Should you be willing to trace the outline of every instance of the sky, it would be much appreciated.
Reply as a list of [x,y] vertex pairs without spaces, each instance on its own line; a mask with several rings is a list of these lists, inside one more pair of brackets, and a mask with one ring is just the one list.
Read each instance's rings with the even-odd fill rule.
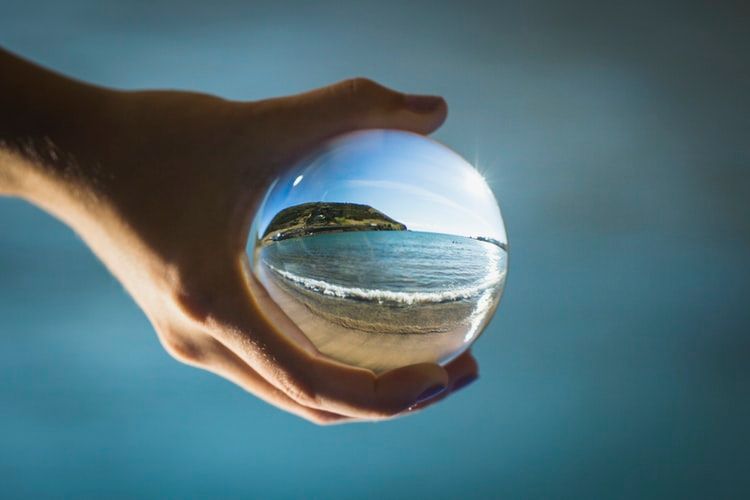
[[273,217],[284,208],[307,202],[322,201],[359,203],[371,206],[406,225],[409,230],[434,232],[465,236],[484,236],[507,244],[505,229],[497,202],[483,177],[465,160],[442,144],[408,132],[380,130],[354,133],[333,140],[289,170],[273,184],[258,216],[258,234],[262,235]]

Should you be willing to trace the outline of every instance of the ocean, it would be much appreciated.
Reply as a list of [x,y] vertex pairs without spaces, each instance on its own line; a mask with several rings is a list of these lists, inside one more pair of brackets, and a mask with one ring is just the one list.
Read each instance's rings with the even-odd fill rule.
[[415,231],[360,231],[324,234],[279,241],[262,248],[255,267],[262,267],[259,275],[274,299],[321,351],[337,360],[378,370],[424,361],[446,362],[464,350],[479,334],[493,314],[502,293],[507,267],[507,252],[498,245],[461,236]]

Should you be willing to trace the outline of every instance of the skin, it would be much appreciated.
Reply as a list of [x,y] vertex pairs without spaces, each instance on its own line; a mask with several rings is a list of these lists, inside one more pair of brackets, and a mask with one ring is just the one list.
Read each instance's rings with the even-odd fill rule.
[[426,135],[442,125],[448,110],[442,97],[405,95],[360,77],[298,95],[251,102],[235,102],[200,93],[169,91],[121,91],[97,87],[54,74],[0,49],[0,195],[22,197],[70,226],[118,279],[148,317],[166,351],[181,362],[216,373],[279,408],[318,424],[380,420],[407,414],[439,401],[477,376],[477,363],[468,351],[445,367],[428,363],[404,367],[377,376],[370,371],[340,364],[323,357],[269,298],[261,284],[248,271],[245,250],[247,235],[256,206],[270,181],[288,165],[326,139],[350,130],[393,127]]

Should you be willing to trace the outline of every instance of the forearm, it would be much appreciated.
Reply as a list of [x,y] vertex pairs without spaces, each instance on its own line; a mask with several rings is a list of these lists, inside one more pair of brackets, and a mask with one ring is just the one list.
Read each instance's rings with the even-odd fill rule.
[[[27,62],[0,49],[0,194],[21,197],[59,219],[75,231],[139,301],[165,280],[165,262],[183,251],[173,222],[187,216],[186,200],[191,197],[221,199],[221,195],[197,193],[213,183],[201,183],[198,189],[186,189],[185,179],[205,174],[203,168],[190,171],[188,167],[197,156],[195,148],[207,153],[200,166],[210,165],[216,152],[209,147],[217,141],[199,127],[223,124],[226,113],[214,110],[233,109],[220,99],[191,93],[163,91],[122,92],[101,88],[72,80]],[[200,209],[194,219],[211,211]],[[195,147],[182,156],[188,145]],[[225,147],[218,152],[227,155]]]
[[0,195],[16,196],[25,199],[59,219],[76,231],[110,268],[117,255],[112,249],[117,247],[111,234],[116,234],[121,244],[131,238],[128,230],[108,231],[123,225],[107,197],[108,181],[114,177],[111,158],[118,133],[117,119],[122,93],[93,86],[64,77],[16,57],[0,49],[0,155]]
[[21,196],[37,204],[45,194],[38,191],[49,189],[49,183],[61,178],[74,182],[89,165],[96,141],[96,130],[101,128],[105,112],[113,92],[69,79],[28,62],[0,49],[0,158],[0,194]]

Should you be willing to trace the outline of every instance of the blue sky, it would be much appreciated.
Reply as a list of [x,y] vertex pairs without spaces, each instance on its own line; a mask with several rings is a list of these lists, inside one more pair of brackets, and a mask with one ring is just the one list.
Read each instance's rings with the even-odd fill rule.
[[366,204],[405,224],[409,230],[435,232],[468,236],[484,236],[506,242],[505,229],[496,200],[484,179],[468,162],[442,144],[415,134],[391,130],[377,130],[352,133],[333,140],[321,150],[292,168],[273,185],[258,218],[258,230],[261,235],[270,221],[279,211],[287,207],[312,201],[347,202]]

